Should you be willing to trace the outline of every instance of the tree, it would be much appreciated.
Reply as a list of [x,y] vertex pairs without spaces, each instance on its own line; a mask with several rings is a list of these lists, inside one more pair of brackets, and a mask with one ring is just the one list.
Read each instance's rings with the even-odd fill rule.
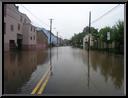
[[[77,34],[73,34],[75,35],[71,38],[71,42],[73,46],[81,47],[83,44],[83,39],[85,36],[85,35],[89,33],[89,27],[87,26],[82,30],[84,31]],[[90,32],[94,37],[96,40],[98,35],[98,30],[93,27],[90,27]]]
[[[98,32],[98,29],[93,28],[95,27],[90,27],[90,32],[93,36],[97,36]],[[87,25],[83,30],[83,32],[85,35],[89,33],[89,27]]]
[[123,21],[119,21],[116,23],[117,24],[112,27],[113,31],[113,35],[112,36],[114,41],[118,41],[123,42],[124,38],[124,22]]
[[116,23],[117,24],[112,27],[112,34],[113,32],[112,37],[114,42],[115,40],[116,46],[114,47],[120,51],[118,52],[122,52],[123,54],[124,46],[124,21],[120,21],[120,20]]
[[[107,32],[110,32],[110,36],[111,37],[112,30],[110,27],[107,26],[101,29],[100,30],[98,35],[100,39],[101,40],[105,42],[108,42],[107,40]],[[110,37],[110,40],[109,42],[111,42],[112,42],[112,40]]]

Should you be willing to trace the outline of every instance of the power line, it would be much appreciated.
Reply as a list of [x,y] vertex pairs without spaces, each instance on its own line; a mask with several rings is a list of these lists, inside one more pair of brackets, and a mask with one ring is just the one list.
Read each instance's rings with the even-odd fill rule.
[[[36,16],[29,10],[24,6],[21,4],[20,5],[25,9],[38,20],[41,22],[41,21],[45,24],[42,25],[46,24],[44,25],[48,26],[49,29],[49,25],[44,22]],[[52,20],[53,20],[53,19],[52,18]],[[42,24],[43,23],[41,23],[41,24]]]
[[[33,16],[39,21],[42,22],[41,21],[44,23],[43,26],[44,24],[49,27],[49,25],[44,22],[36,16],[29,10],[24,6],[21,4],[20,5],[25,9]],[[41,23],[41,24],[42,24],[43,23]]]
[[111,12],[117,8],[120,4],[117,5],[105,13],[104,14],[93,21],[90,23],[92,24],[96,22]]
[[[44,24],[40,23],[43,25],[46,24],[44,25],[48,26],[48,29],[50,25],[49,25],[44,22],[39,18],[31,12],[31,11],[21,4],[20,5],[25,9],[33,16],[40,22],[42,21]],[[57,29],[57,31],[58,31],[58,30]]]

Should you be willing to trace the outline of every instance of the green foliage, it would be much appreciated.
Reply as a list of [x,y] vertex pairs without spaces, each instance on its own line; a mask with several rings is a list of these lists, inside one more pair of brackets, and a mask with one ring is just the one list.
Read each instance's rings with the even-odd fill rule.
[[[85,35],[89,33],[89,27],[88,26],[84,28],[83,32],[77,34],[73,34],[75,35],[71,38],[71,42],[73,46],[80,47],[83,45],[83,39]],[[90,32],[96,39],[98,36],[98,30],[93,27],[90,28]]]
[[107,42],[107,32],[110,32],[110,41],[112,41],[111,37],[112,29],[111,28],[107,26],[108,27],[105,27],[101,29],[100,28],[99,35],[100,40],[105,41],[103,42]]
[[[94,36],[97,36],[98,32],[98,29],[93,28],[95,27],[90,27],[90,33]],[[87,26],[86,26],[83,31],[83,32],[85,35],[84,36],[89,33],[89,27]]]
[[75,46],[80,47],[83,43],[83,41],[84,33],[80,33],[78,34],[74,34],[74,35],[71,40],[72,45]]
[[112,33],[113,33],[112,37],[114,41],[123,41],[124,39],[124,22],[123,21],[119,21],[116,23],[117,24],[113,26],[112,29]]
[[[100,29],[98,33],[98,29],[94,28],[95,27],[90,27],[90,33],[91,33],[94,38],[94,40],[100,40],[101,43],[105,42],[106,43],[110,43],[115,42],[116,44],[115,49],[117,49],[113,51],[123,51],[124,39],[124,22],[119,20],[112,28],[108,26],[105,27]],[[70,42],[71,42],[73,46],[80,47],[83,43],[83,39],[85,35],[89,34],[89,27],[87,26],[86,26],[83,31],[83,32],[77,34],[73,34],[75,35],[71,38]],[[107,37],[107,32],[110,32],[110,39],[108,42]]]
[[98,33],[98,29],[96,29],[93,27],[90,28],[90,33],[91,33],[93,37],[94,35],[94,39],[97,39],[99,37]]

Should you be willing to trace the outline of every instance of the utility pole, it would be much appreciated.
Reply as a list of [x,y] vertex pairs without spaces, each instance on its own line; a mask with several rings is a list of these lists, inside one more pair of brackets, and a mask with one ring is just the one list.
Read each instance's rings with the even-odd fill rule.
[[90,33],[91,21],[91,12],[89,12],[89,35],[88,46],[88,50],[89,52],[90,44]]
[[90,42],[90,33],[91,21],[91,12],[89,12],[89,33],[88,46],[88,89],[89,87],[90,74],[90,70],[89,61],[89,54]]
[[58,31],[57,33],[57,48],[58,46]]
[[52,20],[54,19],[50,19],[50,65],[52,68],[51,63],[52,65],[51,54],[51,43],[52,45],[51,40],[52,26]]
[[57,61],[58,59],[58,48],[59,44],[58,43],[58,31],[57,34]]

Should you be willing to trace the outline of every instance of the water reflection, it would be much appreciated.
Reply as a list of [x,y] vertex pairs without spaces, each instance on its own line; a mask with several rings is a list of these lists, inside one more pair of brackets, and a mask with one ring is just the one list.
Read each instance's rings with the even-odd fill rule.
[[88,60],[88,52],[84,50],[76,48],[66,47],[58,47],[58,53],[56,48],[53,49],[52,53],[54,53],[54,56],[52,57],[53,73],[52,78],[51,76],[48,82],[48,83],[44,92],[44,94],[53,95],[51,94],[60,95],[123,95],[123,60],[122,56],[121,56],[110,54],[109,55],[103,52],[94,51],[90,51],[89,58],[89,63]]
[[[123,74],[124,70],[123,61],[123,56],[119,55],[109,54],[104,53],[106,52],[90,51],[89,56],[89,63],[88,60],[88,52],[84,50],[68,47],[59,47],[57,48],[52,48],[51,52],[52,60],[52,68],[53,74],[50,78],[44,92],[46,94],[61,94],[68,95],[66,94],[77,95],[122,95],[123,93],[123,83],[124,79]],[[46,70],[49,63],[50,54],[49,53],[49,49],[47,52],[41,51],[36,51],[13,53],[15,52],[6,53],[4,54],[5,74],[4,78],[5,93],[17,93],[19,88],[22,88],[22,91],[19,93],[26,94],[30,94],[29,91],[31,92],[32,90],[40,79]],[[33,88],[29,86],[34,85]]]
[[18,92],[18,90],[22,85],[28,81],[31,75],[34,71],[38,65],[45,63],[47,60],[48,62],[48,55],[47,51],[23,51],[21,52],[5,52],[4,55],[4,93],[14,94]]
[[[103,76],[106,83],[108,82],[108,78],[109,80],[110,78],[113,83],[116,89],[120,89],[123,85],[124,75],[124,67],[123,60],[123,56],[121,55],[108,54],[104,52],[92,51],[90,51],[89,54],[89,58],[88,73],[88,79],[89,77],[90,72],[89,67],[90,67],[94,70],[92,71],[98,72],[98,69],[100,69],[100,74]],[[87,51],[81,51],[82,58],[84,63],[87,64],[85,61],[85,55],[87,58]]]
[[57,48],[57,61],[58,59],[58,46]]

